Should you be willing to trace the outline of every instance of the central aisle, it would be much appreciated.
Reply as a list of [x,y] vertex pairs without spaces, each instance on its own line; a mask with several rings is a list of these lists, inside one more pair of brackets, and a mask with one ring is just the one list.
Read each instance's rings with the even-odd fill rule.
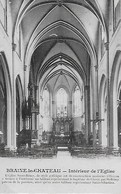
[[72,161],[72,157],[69,151],[58,151],[57,154],[57,158],[56,159],[58,160],[65,159],[70,161],[71,159]]

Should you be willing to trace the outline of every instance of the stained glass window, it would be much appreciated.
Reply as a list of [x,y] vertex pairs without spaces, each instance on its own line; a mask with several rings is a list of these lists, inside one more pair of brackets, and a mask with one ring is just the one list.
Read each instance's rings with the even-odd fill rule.
[[67,93],[64,88],[60,88],[57,93],[57,97],[56,95],[57,99],[57,116],[59,117],[63,117],[67,116],[67,96],[68,98]]

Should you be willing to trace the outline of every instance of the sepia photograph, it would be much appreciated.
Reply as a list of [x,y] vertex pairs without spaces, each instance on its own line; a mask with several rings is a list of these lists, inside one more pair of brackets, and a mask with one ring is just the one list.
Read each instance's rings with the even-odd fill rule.
[[121,194],[121,0],[0,0],[0,193],[23,194],[39,193],[56,194],[62,193],[99,194]]

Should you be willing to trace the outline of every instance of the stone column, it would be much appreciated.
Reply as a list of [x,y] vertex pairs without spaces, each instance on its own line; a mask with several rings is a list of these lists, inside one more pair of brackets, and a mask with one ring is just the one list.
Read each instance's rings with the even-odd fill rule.
[[16,44],[12,43],[12,123],[11,138],[11,149],[15,150],[16,148],[16,94],[15,90],[16,92],[15,87],[16,87],[15,83],[15,79],[14,64],[15,66],[14,62],[16,49]]
[[43,118],[43,98],[44,97],[40,96],[40,110],[39,123],[39,128],[38,135],[40,142],[41,140],[43,128],[43,120],[42,122]]
[[36,111],[38,103],[37,101],[37,97],[38,87],[37,85],[34,85],[33,88],[32,92],[33,90],[33,101],[32,105],[33,103],[32,107],[36,110],[32,112],[32,131],[34,135],[34,137],[32,138],[37,139],[37,124],[38,112],[36,112],[37,110]]
[[72,100],[71,100],[69,101],[68,102],[68,112],[67,112],[69,117],[72,117]]
[[[35,89],[35,101],[38,105],[39,104],[37,96],[38,96],[38,86],[36,84]],[[37,132],[38,128],[38,118],[39,116],[38,115],[40,114],[36,113],[35,116],[35,129]]]
[[55,118],[56,118],[56,104],[54,100],[52,100],[52,117]]
[[87,84],[84,88],[85,98],[85,120],[86,134],[86,142],[88,145],[88,139],[90,132],[90,88]]
[[42,112],[43,108],[43,98],[44,97],[40,96],[40,116],[44,115],[43,114],[43,110]]
[[110,147],[114,146],[113,145],[113,131],[111,131],[110,124],[110,86],[109,71],[109,42],[106,42],[105,45],[106,50],[107,54],[107,62],[106,66],[107,64],[107,68],[106,71],[107,69],[106,75],[107,73],[107,145]]
[[9,90],[9,96],[7,96],[7,148],[10,148],[11,146],[12,141],[11,143],[12,138],[11,135],[12,135],[12,131],[11,124],[12,124],[11,119],[12,118],[11,115],[11,107],[12,109],[11,104],[11,95]]
[[96,120],[93,125],[94,126],[93,133],[93,145],[95,146],[97,143],[97,133],[99,132],[98,136],[99,134],[99,141],[100,143],[100,138],[101,138],[99,130],[98,132],[99,128],[99,121],[98,123],[99,115],[99,100],[98,85],[98,62],[97,65],[95,67],[95,82],[96,80],[95,87],[96,87],[95,90],[96,88],[95,92],[96,90],[95,95],[96,95],[95,98],[96,96],[95,101],[95,107],[96,105],[95,112],[96,110],[95,114],[95,118]]
[[36,130],[35,129],[35,113],[32,113],[32,131]]

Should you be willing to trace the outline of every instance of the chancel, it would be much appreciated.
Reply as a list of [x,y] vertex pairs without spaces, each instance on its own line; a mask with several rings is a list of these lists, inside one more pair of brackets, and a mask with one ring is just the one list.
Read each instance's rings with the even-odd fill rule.
[[73,155],[80,156],[91,153],[102,154],[121,154],[121,0],[57,0],[39,0],[35,1],[27,0],[0,0],[0,155],[35,155],[39,157],[51,156],[56,155],[58,151],[67,150]]

